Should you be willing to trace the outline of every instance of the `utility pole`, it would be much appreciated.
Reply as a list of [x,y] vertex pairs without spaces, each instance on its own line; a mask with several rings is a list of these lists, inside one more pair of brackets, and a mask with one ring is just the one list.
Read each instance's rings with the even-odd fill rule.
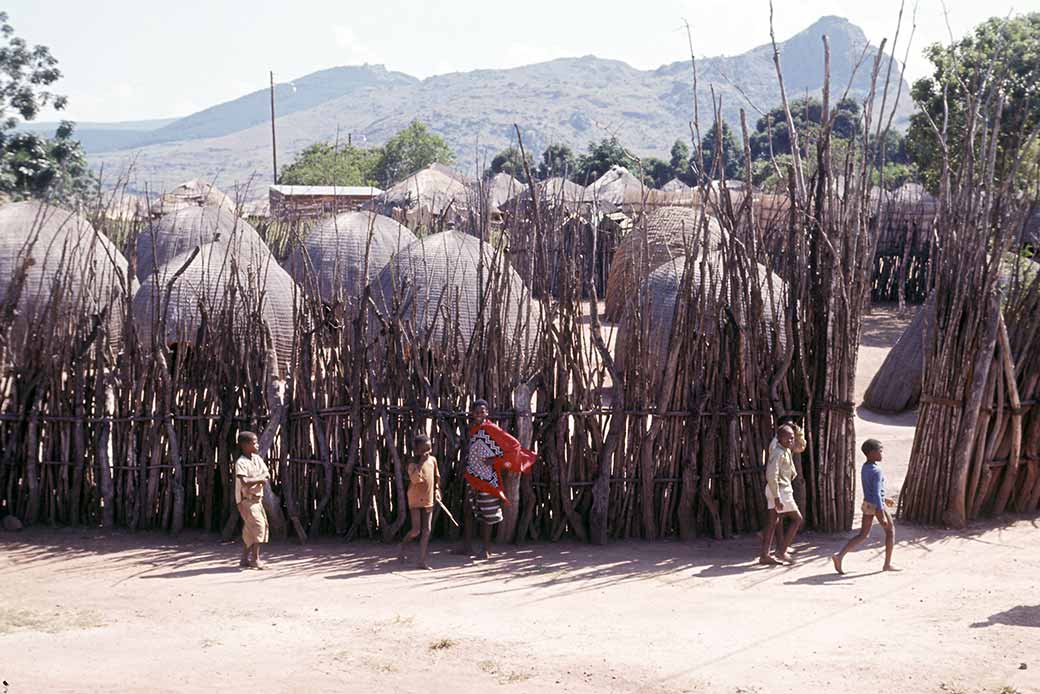
[[273,179],[274,185],[278,183],[277,151],[275,125],[275,97],[273,75],[273,71],[270,71],[270,96],[271,118],[272,155],[273,167]]

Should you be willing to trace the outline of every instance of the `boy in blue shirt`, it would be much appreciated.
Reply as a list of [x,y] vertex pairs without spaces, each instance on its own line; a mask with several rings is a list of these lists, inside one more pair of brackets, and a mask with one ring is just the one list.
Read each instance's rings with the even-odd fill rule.
[[898,571],[891,563],[894,544],[894,526],[893,521],[886,507],[894,506],[893,500],[885,498],[884,475],[879,465],[883,455],[883,446],[879,440],[867,439],[860,448],[866,457],[861,469],[861,476],[864,499],[862,506],[862,521],[860,533],[851,539],[838,554],[831,556],[836,572],[843,575],[842,562],[846,554],[867,539],[875,517],[883,528],[885,533],[885,556],[884,571]]

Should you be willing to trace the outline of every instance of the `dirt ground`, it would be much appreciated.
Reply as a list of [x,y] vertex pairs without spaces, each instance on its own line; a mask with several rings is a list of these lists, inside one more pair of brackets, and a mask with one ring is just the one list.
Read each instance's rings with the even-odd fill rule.
[[[881,573],[880,534],[847,560],[848,576],[836,576],[828,559],[846,537],[802,534],[793,567],[756,567],[756,536],[721,542],[620,543],[601,548],[569,543],[508,548],[491,562],[463,562],[435,544],[432,573],[396,563],[392,547],[331,540],[269,546],[269,571],[239,571],[236,546],[189,533],[175,540],[160,535],[33,529],[0,537],[0,691],[288,691],[431,692],[490,691],[533,692],[1040,692],[1040,556],[1037,519],[1011,518],[961,533],[901,526],[895,556],[902,573]],[[858,432],[885,440],[889,488],[899,489],[913,436],[914,415],[885,419],[861,410]],[[882,309],[868,318],[860,362],[860,394],[905,321]]]

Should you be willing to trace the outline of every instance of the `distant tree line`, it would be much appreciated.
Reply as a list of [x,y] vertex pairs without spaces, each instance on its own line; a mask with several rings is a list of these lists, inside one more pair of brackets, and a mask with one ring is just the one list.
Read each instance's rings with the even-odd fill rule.
[[279,173],[279,183],[290,185],[368,185],[388,187],[434,163],[452,164],[455,156],[442,137],[433,132],[422,122],[414,119],[408,126],[394,135],[381,147],[359,147],[351,144],[317,143],[301,151],[293,162]]
[[[964,129],[971,96],[983,79],[999,83],[1004,100],[993,175],[1002,180],[1012,177],[1015,190],[1035,195],[1040,183],[1040,144],[1032,136],[1040,126],[1040,12],[987,20],[953,45],[931,45],[925,52],[933,66],[933,74],[914,83],[911,94],[918,107],[906,135],[889,131],[872,166],[877,182],[893,188],[908,180],[919,180],[936,190],[943,152],[935,130],[945,126],[952,163],[977,146]],[[47,46],[31,45],[15,34],[6,13],[0,11],[0,193],[10,197],[46,196],[57,200],[80,198],[96,186],[71,122],[62,122],[52,137],[17,130],[19,123],[33,120],[45,109],[63,110],[67,99],[49,89],[62,76]],[[565,144],[553,144],[524,164],[518,148],[508,147],[493,158],[487,174],[506,172],[522,180],[561,176],[585,185],[618,164],[656,187],[676,178],[690,185],[717,179],[747,179],[744,145],[725,123],[710,126],[694,148],[684,137],[675,141],[668,160],[633,155],[614,136],[591,143],[579,155]],[[389,186],[434,162],[452,164],[454,156],[444,139],[416,119],[381,147],[358,147],[348,143],[317,143],[305,149],[279,173],[279,183]],[[778,106],[759,118],[749,136],[752,183],[768,188],[783,185],[776,177],[792,159],[792,136],[782,109]],[[832,149],[840,156],[851,141],[862,137],[860,104],[845,98],[834,105]],[[790,103],[797,138],[807,153],[819,135],[824,113],[818,98],[804,98]],[[1024,147],[1031,148],[1025,166],[1014,167]],[[804,157],[807,166],[813,166],[814,157]]]

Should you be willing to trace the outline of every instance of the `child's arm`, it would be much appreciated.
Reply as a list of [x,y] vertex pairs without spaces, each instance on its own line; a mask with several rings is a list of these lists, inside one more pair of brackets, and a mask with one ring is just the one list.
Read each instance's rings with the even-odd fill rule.
[[807,446],[807,442],[804,431],[801,427],[796,424],[792,423],[791,426],[794,432],[794,441],[791,450],[794,453],[800,453],[804,452]]
[[434,492],[435,502],[441,502],[441,494],[439,478],[439,466],[437,460],[431,456],[433,467],[433,474]]
[[766,472],[766,478],[769,492],[777,505],[778,509],[782,509],[782,505],[780,501],[779,484],[779,466],[776,454],[771,451],[767,465]]

